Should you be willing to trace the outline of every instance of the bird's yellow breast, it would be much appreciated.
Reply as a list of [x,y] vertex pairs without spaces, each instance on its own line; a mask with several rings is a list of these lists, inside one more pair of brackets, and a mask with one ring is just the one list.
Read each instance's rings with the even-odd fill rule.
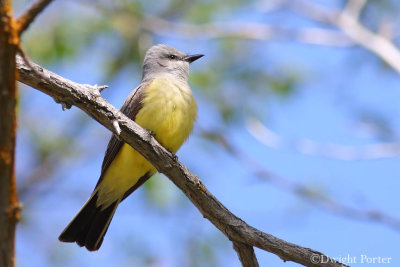
[[[159,78],[154,80],[148,87],[144,89],[144,96],[142,100],[142,107],[136,116],[135,122],[144,128],[154,133],[157,140],[166,148],[175,154],[179,148],[188,137],[192,131],[195,119],[196,119],[197,105],[187,84],[178,80],[169,78]],[[140,178],[147,173],[153,174],[157,171],[149,162],[128,144],[124,144],[111,164],[104,175],[101,183],[97,189],[99,196],[97,204],[105,207],[112,203],[123,196],[125,192],[135,185]]]
[[187,83],[171,78],[160,78],[155,80],[144,90],[144,97],[142,101],[142,108],[136,116],[136,123],[146,129],[155,133],[155,138],[166,148],[175,153],[192,132],[193,127],[196,116],[197,106],[190,89]]

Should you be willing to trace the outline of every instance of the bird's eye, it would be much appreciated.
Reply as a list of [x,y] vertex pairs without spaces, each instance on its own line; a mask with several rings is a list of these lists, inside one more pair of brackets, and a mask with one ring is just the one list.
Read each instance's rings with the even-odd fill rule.
[[176,59],[176,56],[174,55],[169,55],[168,58],[172,60]]

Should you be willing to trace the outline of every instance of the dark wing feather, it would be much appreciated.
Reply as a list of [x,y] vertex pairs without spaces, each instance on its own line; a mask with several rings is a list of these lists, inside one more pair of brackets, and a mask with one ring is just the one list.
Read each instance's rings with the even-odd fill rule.
[[[141,102],[144,97],[144,90],[152,81],[147,81],[149,82],[142,83],[129,95],[122,106],[120,111],[130,118],[130,119],[135,120],[137,114],[142,107],[142,102]],[[103,176],[110,165],[115,158],[122,146],[123,146],[124,142],[120,140],[113,134],[108,144],[103,161],[101,170],[101,174],[98,182],[95,187],[97,187],[101,181]]]

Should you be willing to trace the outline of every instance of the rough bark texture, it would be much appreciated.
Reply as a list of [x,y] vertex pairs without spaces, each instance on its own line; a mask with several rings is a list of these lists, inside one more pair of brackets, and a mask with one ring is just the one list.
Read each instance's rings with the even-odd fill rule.
[[14,163],[14,155],[16,126],[16,106],[17,98],[16,83],[15,56],[18,39],[12,27],[13,22],[10,1],[4,0],[0,0],[0,265],[5,267],[14,266],[14,251],[15,229],[19,216],[19,208],[16,190]]
[[243,243],[233,241],[233,247],[237,253],[240,261],[241,262],[243,267],[259,267],[259,265],[256,256],[254,252],[254,248],[253,247]]
[[[48,71],[33,63],[26,64],[24,60],[17,56],[17,66],[20,81],[49,95],[54,98],[56,102],[62,103],[64,107],[76,106],[81,109],[104,126],[115,133],[120,138],[133,147],[155,166],[159,172],[165,174],[175,185],[179,187],[204,216],[209,220],[232,241],[251,247],[257,247],[275,254],[285,261],[293,261],[308,266],[345,266],[332,260],[325,264],[318,263],[315,259],[319,257],[329,258],[317,251],[290,243],[260,231],[249,225],[233,214],[214,197],[204,186],[198,177],[192,173],[170,153],[158,143],[152,135],[132,121],[101,97],[98,87],[78,84]],[[239,257],[245,257],[240,251]],[[34,67],[33,72],[30,67]]]

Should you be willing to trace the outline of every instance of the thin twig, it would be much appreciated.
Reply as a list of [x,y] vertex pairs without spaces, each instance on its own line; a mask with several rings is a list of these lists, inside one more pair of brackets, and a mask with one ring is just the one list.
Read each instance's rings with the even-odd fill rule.
[[19,36],[20,35],[29,27],[29,26],[34,20],[40,12],[41,12],[49,5],[52,0],[38,0],[32,4],[16,21],[16,28]]
[[[294,40],[298,42],[316,45],[344,47],[353,46],[354,42],[340,31],[314,27],[290,28],[279,25],[257,23],[239,22],[214,22],[199,24],[195,24],[176,22],[160,18],[161,17],[148,14],[143,14],[141,19],[140,26],[143,30],[150,32],[157,35],[168,36],[173,36],[178,38],[197,39],[209,39],[232,38],[264,41],[277,40],[281,41],[288,40]],[[126,9],[121,7],[114,9],[112,14],[109,13],[109,9],[97,6],[97,9],[104,13],[105,16],[119,16],[124,15],[126,20],[132,19],[132,22],[127,21],[127,23],[137,23],[131,14],[127,13]],[[266,9],[261,6],[272,4],[270,2],[262,4],[259,8],[261,10]],[[276,3],[272,6],[281,6],[280,3]],[[285,0],[280,0],[276,2],[285,2]]]
[[250,134],[261,143],[269,147],[277,149],[285,149],[297,152],[298,153],[313,156],[319,156],[336,159],[349,161],[352,160],[366,160],[384,158],[400,157],[400,145],[396,143],[377,143],[360,146],[353,146],[319,142],[309,139],[302,138],[290,139],[285,138],[274,132],[255,118],[251,118],[247,120],[247,129]]
[[149,15],[145,15],[141,24],[142,28],[155,34],[170,36],[177,36],[180,38],[193,38],[204,39],[227,38],[231,37],[241,39],[268,41],[273,40],[293,40],[304,43],[327,46],[337,46],[342,47],[355,45],[349,37],[336,30],[309,27],[292,29],[280,26],[257,23],[252,23],[238,22],[232,23],[226,22],[220,23],[190,24],[173,22]]

